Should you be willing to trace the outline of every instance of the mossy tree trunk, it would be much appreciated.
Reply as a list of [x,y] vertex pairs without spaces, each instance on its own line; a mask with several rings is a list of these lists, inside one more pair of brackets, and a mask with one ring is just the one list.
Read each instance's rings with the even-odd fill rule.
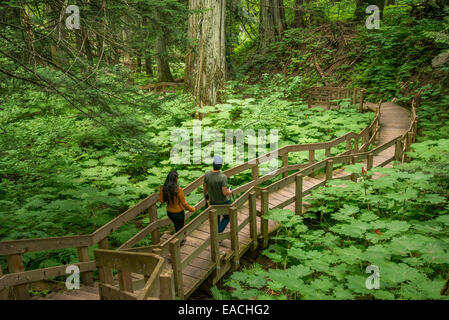
[[189,10],[195,10],[197,11],[189,16],[188,27],[188,37],[192,42],[188,49],[186,61],[185,78],[185,91],[191,93],[197,100],[198,106],[213,105],[220,101],[220,90],[224,88],[226,76],[225,39],[226,0],[189,0]]
[[269,44],[278,41],[282,38],[282,34],[286,27],[285,18],[285,10],[283,0],[260,0],[260,14],[259,21],[260,19],[259,32],[259,50],[263,52],[265,51]]
[[155,46],[156,54],[156,59],[158,75],[158,82],[174,82],[173,77],[171,73],[168,61],[167,48],[164,33],[162,29],[161,32],[158,36],[156,40]]
[[147,75],[152,77],[153,76],[152,61],[151,57],[148,52],[147,55],[145,58],[145,70]]
[[303,8],[304,0],[295,0],[294,19],[293,26],[296,28],[303,28],[304,26],[304,13]]

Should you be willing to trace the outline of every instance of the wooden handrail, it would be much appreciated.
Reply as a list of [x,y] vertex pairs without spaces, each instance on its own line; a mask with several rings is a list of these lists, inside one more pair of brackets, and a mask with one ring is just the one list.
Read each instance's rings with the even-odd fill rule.
[[[94,253],[96,266],[100,271],[105,268],[117,269],[118,273],[135,273],[144,275],[146,281],[143,289],[137,296],[132,294],[132,288],[117,288],[111,283],[101,277],[101,272],[100,273],[100,280],[99,287],[100,299],[119,299],[146,300],[152,293],[152,291],[156,286],[165,264],[165,259],[155,254],[127,252],[112,250],[95,250]],[[159,297],[161,293],[156,293],[157,297]]]
[[[96,244],[123,225],[134,218],[143,211],[156,204],[159,198],[158,192],[149,196],[121,214],[89,235],[70,237],[63,237],[41,238],[20,240],[0,241],[0,255],[7,255],[35,251],[49,250],[71,248],[81,246],[87,246]],[[350,131],[342,136],[327,142],[291,145],[283,147],[240,165],[224,171],[223,173],[229,177],[240,173],[270,160],[269,155],[275,153],[282,155],[286,153],[313,150],[320,150],[335,146],[341,143],[347,138],[357,138],[361,135]],[[188,195],[203,184],[204,174],[188,185],[183,189],[185,194]],[[259,179],[259,183],[265,182],[274,174],[278,175],[282,173],[287,169],[279,168],[279,173],[275,172],[267,174]],[[240,192],[248,190],[254,185],[253,181],[246,184],[243,188],[239,187],[235,191]],[[158,220],[161,221],[159,226],[164,226],[170,224],[169,218]],[[194,206],[199,208],[204,203],[204,199]],[[377,116],[370,125],[371,128],[373,123],[378,120]],[[187,218],[192,214],[187,214]]]
[[[327,158],[323,160],[309,165],[305,168],[269,185],[266,188],[252,187],[232,203],[228,208],[228,212],[231,216],[230,234],[219,236],[214,234],[216,227],[216,215],[215,210],[211,209],[209,217],[211,231],[211,235],[202,246],[194,251],[194,256],[185,258],[179,266],[179,273],[184,268],[210,244],[214,244],[215,248],[211,250],[211,254],[216,256],[214,257],[217,269],[219,268],[219,263],[216,252],[217,248],[216,239],[230,238],[232,242],[231,251],[232,262],[234,266],[238,265],[239,258],[238,241],[238,234],[246,225],[250,224],[250,230],[254,245],[253,247],[257,247],[257,238],[256,215],[261,216],[261,230],[262,246],[266,247],[268,240],[268,221],[264,218],[264,214],[270,209],[283,208],[291,203],[295,202],[295,214],[302,214],[302,208],[303,198],[309,194],[314,190],[325,185],[328,181],[336,179],[356,179],[361,174],[349,174],[343,177],[333,177],[333,168],[334,164],[351,162],[352,163],[366,161],[367,170],[373,169],[373,158],[391,146],[396,145],[396,141],[400,141],[403,137],[398,137],[369,151],[360,152],[349,155],[345,154]],[[269,194],[294,181],[296,190],[295,195],[286,199],[273,207],[269,209]],[[303,177],[313,172],[325,168],[326,170],[324,180],[313,186],[303,190]],[[249,200],[249,216],[239,223],[236,220],[236,213]],[[261,196],[261,210],[256,214],[255,202],[256,200],[256,194],[255,189],[260,190]],[[377,165],[377,167],[382,167],[392,161],[395,157],[391,157],[383,162]],[[179,235],[175,234],[169,241],[178,243],[180,239]],[[411,126],[409,130],[415,130],[416,126]],[[412,117],[412,122],[416,120]],[[378,129],[378,127],[374,133],[375,135]]]

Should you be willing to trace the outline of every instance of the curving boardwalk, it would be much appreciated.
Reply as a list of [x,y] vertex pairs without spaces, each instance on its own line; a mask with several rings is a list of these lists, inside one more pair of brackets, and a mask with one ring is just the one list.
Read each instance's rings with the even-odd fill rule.
[[[273,221],[267,221],[265,225],[260,213],[264,212],[262,196],[259,192],[255,198],[255,206],[258,213],[255,226],[247,222],[251,219],[250,210],[250,201],[245,201],[237,210],[235,227],[238,231],[238,245],[234,244],[230,236],[232,221],[224,232],[225,236],[219,242],[217,256],[222,266],[217,269],[217,262],[213,259],[210,230],[210,220],[205,220],[198,224],[194,230],[185,235],[186,244],[179,247],[179,259],[186,264],[179,270],[173,267],[170,255],[166,251],[160,254],[166,258],[165,271],[179,274],[178,282],[183,286],[176,288],[177,295],[184,299],[188,298],[197,288],[205,282],[209,284],[215,284],[227,271],[238,268],[238,259],[234,258],[244,255],[248,250],[255,249],[254,238],[251,229],[252,225],[260,239],[264,227],[269,234],[275,231],[279,226]],[[383,145],[405,134],[410,127],[410,114],[406,109],[395,104],[388,102],[382,104],[380,112],[380,129],[374,141],[376,145]],[[296,196],[296,180],[284,185],[277,190],[269,193],[268,204],[268,209],[283,208],[295,211],[296,202],[290,200]],[[47,299],[99,299],[98,288],[82,287],[81,291],[50,295]],[[302,183],[302,190],[305,197],[315,187],[326,184],[326,174],[320,174],[315,176],[304,176]],[[374,156],[372,160],[374,167],[381,166],[387,161],[386,166],[391,166],[391,158],[395,156],[395,145],[393,144]],[[131,291],[137,296],[142,291],[145,281],[144,276],[132,273]],[[351,176],[342,167],[332,171],[331,178],[347,178]],[[161,238],[161,243],[168,243],[173,235],[165,233]],[[365,103],[363,107],[375,110],[377,105],[370,103]],[[303,212],[307,207],[307,202],[301,202]],[[266,237],[262,242],[262,247],[267,245]],[[117,284],[121,281],[116,277],[113,282]],[[233,251],[233,247],[238,248],[238,255]],[[195,255],[193,259],[188,258]]]
[[[376,145],[381,145],[394,139],[404,134],[408,129],[410,125],[410,114],[406,109],[390,102],[382,104],[380,116],[380,123],[381,125]],[[188,297],[201,283],[205,279],[205,275],[213,271],[210,267],[214,264],[210,259],[210,255],[206,253],[201,255],[190,264],[183,273],[184,297]],[[207,238],[209,231],[209,224],[207,220],[198,231],[194,231],[190,236],[186,238],[186,244],[181,249],[181,254],[186,257],[191,253]],[[268,205],[270,209],[281,206],[282,208],[282,203],[295,196],[295,181],[270,194]],[[241,256],[250,248],[251,240],[249,225],[246,225],[239,234]],[[395,146],[393,145],[374,157],[373,162],[374,168],[394,156],[395,150]],[[324,174],[313,178],[308,176],[304,178],[303,185],[303,193],[317,185],[322,184],[325,179]],[[238,219],[240,223],[249,217],[249,204],[247,201],[238,212]],[[221,242],[220,249],[223,255],[229,254],[231,247],[231,241],[227,239]],[[333,172],[334,178],[349,176],[343,169],[338,169]],[[271,233],[278,227],[274,221],[268,221],[268,232]],[[259,212],[262,206],[260,197],[257,197],[256,207]],[[295,211],[295,203],[291,203],[283,208]],[[260,217],[257,217],[258,234],[261,234],[261,229]],[[369,108],[374,108],[377,106],[369,102],[364,105]],[[390,162],[387,166],[392,166]],[[229,225],[226,231],[229,231]]]
[[[363,100],[365,89],[330,87],[310,88],[308,102],[309,106],[320,105],[326,108],[335,108],[335,101],[350,100],[361,109],[375,111],[376,115],[371,123],[359,133],[349,132],[333,140],[317,143],[285,146],[280,149],[224,171],[228,177],[251,172],[252,179],[234,190],[238,198],[230,205],[212,206],[196,215],[176,234],[160,234],[171,222],[167,219],[158,219],[157,214],[158,193],[152,194],[88,235],[0,241],[0,256],[5,256],[9,270],[5,275],[0,266],[0,299],[30,299],[29,284],[66,276],[67,265],[29,270],[24,270],[23,253],[74,248],[78,251],[78,262],[74,264],[79,268],[83,285],[77,290],[56,292],[40,299],[63,300],[127,299],[132,300],[188,298],[201,284],[214,285],[228,272],[240,268],[240,259],[246,252],[268,247],[269,237],[279,226],[264,217],[270,209],[283,208],[288,209],[300,216],[308,207],[307,198],[313,189],[323,186],[332,179],[357,181],[362,173],[349,173],[345,171],[346,164],[361,163],[368,170],[374,167],[391,166],[393,161],[408,161],[406,154],[416,137],[417,121],[415,103],[413,99],[411,112],[393,103],[387,102],[378,106]],[[144,212],[148,212],[150,222],[118,248],[110,249],[108,238],[112,233]],[[259,167],[274,157],[282,161],[282,166],[269,174],[259,175]],[[308,152],[309,161],[304,163],[289,163],[289,154]],[[184,187],[184,192],[187,196],[202,186],[204,175]],[[230,224],[223,233],[218,233],[217,216],[230,215]],[[151,235],[153,245],[138,247],[139,241]],[[315,156],[317,151],[324,152],[325,159],[316,161]],[[94,250],[94,260],[89,254],[89,248],[97,245],[99,249]],[[92,273],[98,269],[99,281],[94,282]],[[204,205],[203,199],[194,206],[198,209]],[[378,178],[382,174],[376,174],[373,178]],[[185,245],[179,245],[185,239]]]

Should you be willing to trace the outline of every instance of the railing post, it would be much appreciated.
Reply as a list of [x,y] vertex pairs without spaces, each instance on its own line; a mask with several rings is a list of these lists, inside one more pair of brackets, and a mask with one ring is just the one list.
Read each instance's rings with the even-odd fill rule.
[[364,98],[364,94],[363,90],[360,90],[360,102],[359,111],[362,112],[363,110]]
[[[411,150],[412,134],[411,132],[408,132],[406,137],[407,139],[406,148],[406,152],[409,152]],[[404,161],[404,162],[408,162],[410,161],[410,157],[406,156],[405,160]]]
[[[158,218],[157,215],[157,208],[156,204],[153,204],[149,209],[149,215],[150,223],[156,222]],[[159,228],[156,228],[155,230],[151,232],[152,244],[156,245],[157,244],[160,242],[160,233]]]
[[218,226],[217,211],[216,209],[212,209],[209,214],[210,237],[211,259],[211,260],[217,264],[217,270],[220,270],[219,248],[218,238]]
[[352,104],[355,105],[357,101],[357,91],[355,87],[353,90]]
[[402,159],[403,162],[407,162],[407,157],[406,153],[408,149],[408,135],[405,135],[405,138],[403,142]]
[[[13,254],[15,255],[10,255],[6,256],[7,263],[8,265],[8,269],[10,273],[14,273],[23,272],[24,268],[22,256],[21,254]],[[13,291],[14,293],[15,299],[20,300],[26,300],[30,299],[30,295],[28,291],[28,284],[24,284],[22,285],[18,285],[13,287]]]
[[[380,115],[377,119],[376,124],[376,130],[374,136],[375,134],[374,142],[377,144],[379,141],[380,126]],[[379,116],[380,114],[380,113],[379,111]]]
[[[79,260],[81,262],[89,262],[90,260],[88,248],[87,246],[83,247],[79,247],[77,248]],[[93,286],[93,281],[92,272],[85,272],[81,273],[81,276],[83,284],[87,286]]]
[[359,152],[359,137],[356,137],[354,140],[354,152],[357,153]]
[[295,180],[295,214],[298,215],[302,215],[303,195],[303,175],[301,174],[297,174]]
[[[357,182],[357,175],[356,173],[352,173],[351,176],[351,180],[355,182]],[[351,164],[355,164],[356,162],[355,156],[351,156]]]
[[416,121],[414,118],[411,128],[412,138],[411,142],[414,143],[415,141],[415,127]]
[[369,140],[369,133],[368,131],[364,131],[362,135],[362,145],[363,147],[364,145],[366,149],[370,146],[367,145],[365,146],[365,144],[369,143],[368,142]]
[[259,176],[259,167],[257,163],[252,169],[252,180],[257,180]]
[[[152,251],[153,254],[157,255],[162,257],[162,248],[158,247],[157,248],[153,248]],[[149,276],[146,276],[145,274],[144,279],[144,283],[146,284],[149,279]],[[159,287],[158,289],[160,293],[161,288],[160,285],[160,281],[158,285]],[[157,291],[154,289],[154,287],[152,291]],[[165,268],[165,263],[164,266]]]
[[346,138],[346,151],[351,151],[352,147],[351,144],[351,140],[352,140],[348,135]]
[[251,250],[254,251],[256,250],[258,245],[257,230],[257,219],[256,198],[256,192],[254,191],[250,191],[249,196],[249,218],[250,234],[252,241]]
[[407,134],[402,141],[402,147],[401,156],[402,162],[406,162],[407,160],[407,155],[405,154],[407,151]]
[[415,119],[413,129],[413,142],[417,141],[416,140],[417,131],[417,127],[418,117],[415,117]]
[[[351,139],[348,135],[346,138],[346,152],[349,154],[353,153],[352,152],[352,147],[351,143],[352,137]],[[347,164],[350,164],[350,161],[348,161]]]
[[268,245],[268,220],[263,215],[268,214],[269,204],[269,194],[267,190],[262,190],[261,195],[261,215],[262,213],[261,222],[262,243],[262,248],[266,248]]
[[158,297],[162,300],[175,300],[175,292],[174,279],[173,274],[171,270],[167,270],[167,271],[161,274],[160,277],[160,297]]
[[234,253],[232,261],[232,268],[233,270],[237,270],[239,266],[240,263],[239,258],[239,246],[238,225],[237,210],[235,207],[231,207],[230,210],[230,227],[231,245],[231,249]]
[[131,273],[129,272],[118,270],[117,272],[119,283],[120,290],[129,292],[133,293],[133,286]]
[[332,180],[333,172],[333,160],[327,160],[326,163],[326,181],[331,180]]
[[[8,300],[8,288],[3,288],[5,289],[0,289],[0,300]],[[2,269],[0,264],[0,279],[3,275]]]
[[[288,167],[288,152],[282,155],[282,166],[283,168]],[[282,173],[282,177],[284,178],[288,176],[288,169],[287,171]]]
[[394,157],[395,161],[401,161],[401,159],[402,143],[400,139],[397,139],[395,143],[395,152]]
[[[311,149],[313,150],[309,150],[309,161],[312,165],[315,161],[315,150]],[[314,171],[312,171],[310,175],[310,177],[314,177]]]
[[[105,267],[101,267],[103,268],[99,268],[99,273],[100,281],[107,284],[113,285],[113,271],[111,268]],[[101,249],[108,250],[109,248],[108,239],[107,237],[99,241],[99,248]]]
[[373,167],[373,160],[374,156],[373,153],[369,153],[367,159],[367,171],[371,170]]
[[179,239],[175,238],[169,243],[171,255],[171,263],[173,271],[174,277],[175,290],[176,290],[178,296],[181,300],[184,299],[183,280],[182,275],[182,271],[180,251],[180,244]]
[[325,149],[325,156],[327,157],[331,157],[331,147],[329,147]]

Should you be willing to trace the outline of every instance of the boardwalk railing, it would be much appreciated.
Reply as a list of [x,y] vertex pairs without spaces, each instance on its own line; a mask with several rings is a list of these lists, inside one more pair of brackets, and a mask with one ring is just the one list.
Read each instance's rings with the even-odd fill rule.
[[[268,222],[264,217],[268,210],[278,208],[283,208],[290,204],[295,202],[295,214],[302,214],[303,200],[313,190],[325,185],[330,180],[337,179],[357,181],[361,174],[349,174],[345,176],[333,177],[333,170],[335,165],[340,164],[366,162],[366,170],[373,169],[373,159],[391,146],[395,146],[395,156],[389,158],[376,166],[383,167],[394,160],[405,161],[405,153],[415,139],[417,120],[414,103],[413,102],[411,123],[407,132],[397,138],[369,151],[360,152],[353,154],[343,154],[314,163],[264,188],[252,187],[230,205],[212,206],[199,215],[181,230],[173,235],[162,244],[152,246],[136,248],[127,250],[137,252],[150,252],[156,250],[166,257],[171,259],[177,296],[182,299],[191,294],[196,287],[194,287],[187,292],[183,291],[183,272],[189,267],[189,263],[202,254],[210,255],[212,261],[207,267],[208,271],[204,273],[204,280],[212,274],[212,283],[216,283],[228,270],[238,268],[240,258],[248,249],[255,250],[259,245],[263,248],[267,247],[269,241]],[[209,230],[204,230],[210,234],[203,242],[195,244],[195,249],[186,256],[181,257],[180,242],[185,239],[209,219]],[[295,183],[295,195],[272,207],[269,207],[270,195],[278,190],[291,183]],[[324,180],[317,184],[303,190],[303,178],[320,170],[324,170]],[[217,215],[230,214],[230,232],[218,234]],[[250,228],[251,241],[243,248],[239,248],[239,235],[242,229],[249,224]],[[225,255],[218,254],[219,241],[224,239],[231,239],[231,250]],[[242,221],[238,222],[237,213],[245,204],[249,204],[249,215]],[[257,221],[258,217],[260,221],[260,236],[257,232]],[[256,207],[256,200],[260,200],[260,211]]]
[[307,103],[309,107],[316,106],[326,106],[330,107],[335,105],[335,100],[341,100],[345,99],[351,101],[354,105],[358,104],[361,111],[364,103],[364,94],[366,91],[365,89],[355,88],[329,87],[313,87],[306,90],[307,99]]
[[[270,190],[259,190],[254,188],[281,175],[282,179],[269,187],[274,187],[291,180],[301,182],[297,176],[314,175],[319,169],[328,168],[327,173],[336,163],[349,163],[369,158],[369,154],[387,148],[386,144],[367,153],[368,147],[374,143],[380,127],[380,104],[376,110],[376,115],[371,124],[359,133],[350,132],[329,142],[300,145],[289,145],[223,172],[230,177],[251,169],[252,181],[240,186],[234,190],[235,194],[243,194],[230,206],[212,206],[193,219],[181,230],[162,243],[160,239],[160,228],[171,224],[169,219],[157,219],[157,208],[158,194],[152,194],[91,234],[78,236],[4,241],[0,242],[0,256],[6,256],[9,272],[4,276],[0,268],[0,298],[8,299],[6,287],[13,288],[15,299],[29,299],[28,284],[34,282],[65,275],[66,265],[28,271],[24,271],[22,255],[27,252],[73,248],[77,248],[79,259],[78,263],[84,284],[93,285],[92,271],[96,269],[95,261],[90,261],[87,247],[98,244],[99,249],[108,250],[108,236],[120,227],[146,210],[149,212],[150,224],[142,229],[118,249],[133,252],[153,252],[166,257],[171,256],[176,289],[178,296],[182,297],[180,281],[180,271],[193,259],[209,247],[210,254],[214,256],[211,271],[217,272],[216,277],[227,268],[220,269],[220,261],[228,258],[220,256],[217,245],[218,241],[226,238],[230,239],[233,247],[232,266],[239,265],[238,234],[248,223],[250,226],[252,242],[247,246],[256,249],[257,240],[256,216],[262,216],[268,211],[268,198]],[[207,219],[211,219],[210,236],[190,257],[179,257],[179,243]],[[404,152],[408,151],[416,135],[416,115],[413,104],[413,119],[411,127],[406,135],[389,142],[395,144],[397,149],[396,160],[404,160]],[[224,214],[231,214],[231,231],[220,235],[215,231],[216,220],[209,217]],[[282,158],[282,167],[264,176],[259,176],[259,166],[272,158],[274,154]],[[250,216],[244,221],[240,222],[232,215],[247,201],[253,204]],[[309,162],[304,164],[289,164],[288,157],[290,152],[309,152]],[[184,193],[188,195],[203,185],[203,175],[184,188]],[[154,245],[147,247],[133,248],[138,242],[150,234]],[[267,221],[261,219],[263,246],[268,243],[267,228]],[[344,142],[347,150],[332,158],[332,149]],[[315,150],[325,150],[327,160],[315,162]],[[262,197],[262,209],[257,211],[255,205],[256,196]],[[129,272],[122,272],[123,281],[129,283],[131,277]],[[204,205],[204,199],[194,205],[198,209]],[[288,172],[301,170],[292,177]],[[300,213],[299,205],[302,199],[296,199]]]
[[[335,179],[351,180],[356,181],[361,174],[350,174],[345,176],[333,177],[334,166],[340,164],[366,162],[366,170],[373,169],[373,158],[391,146],[398,146],[395,156],[387,159],[376,166],[384,166],[394,160],[403,161],[404,154],[408,149],[416,134],[416,127],[417,119],[413,103],[411,125],[405,134],[372,150],[350,154],[340,154],[309,165],[290,175],[263,188],[253,186],[230,205],[212,206],[204,211],[184,227],[161,244],[157,245],[128,249],[124,249],[133,252],[154,252],[155,250],[165,257],[170,258],[173,270],[176,294],[179,298],[183,299],[194,291],[197,285],[185,293],[183,283],[183,274],[193,260],[203,254],[210,255],[210,264],[206,266],[207,270],[203,275],[203,279],[212,277],[212,283],[216,283],[226,272],[239,267],[239,259],[248,249],[255,250],[259,246],[266,248],[269,240],[268,221],[264,216],[270,209],[283,208],[295,202],[295,214],[302,214],[303,200],[313,190],[325,185],[329,181]],[[209,219],[209,230],[201,230],[209,233],[205,240],[195,243],[195,248],[187,256],[181,256],[180,243],[201,226],[201,225]],[[295,195],[272,207],[269,207],[271,194],[291,183],[295,183]],[[320,170],[324,170],[324,179],[317,184],[304,190],[303,185],[304,178]],[[230,223],[229,232],[218,234],[217,215],[230,214]],[[241,231],[249,224],[251,242],[246,244],[244,248],[239,248],[239,238]],[[231,239],[231,249],[225,256],[219,253],[219,241],[224,239]],[[236,214],[248,202],[248,214],[246,218],[239,222]],[[257,231],[257,219],[260,219],[260,236]],[[260,201],[260,210],[256,209],[256,201]]]
[[[165,259],[160,256],[153,254],[124,252],[113,250],[95,250],[95,261],[98,268],[100,277],[99,286],[99,291],[100,299],[105,300],[144,300],[152,298],[155,299],[173,299],[172,278],[170,274],[162,274],[165,263]],[[127,281],[128,277],[124,276],[131,273],[140,274],[144,276],[144,287],[139,294],[133,294],[133,286],[132,282]],[[113,285],[112,272],[113,268],[117,270],[119,281],[119,289]]]

